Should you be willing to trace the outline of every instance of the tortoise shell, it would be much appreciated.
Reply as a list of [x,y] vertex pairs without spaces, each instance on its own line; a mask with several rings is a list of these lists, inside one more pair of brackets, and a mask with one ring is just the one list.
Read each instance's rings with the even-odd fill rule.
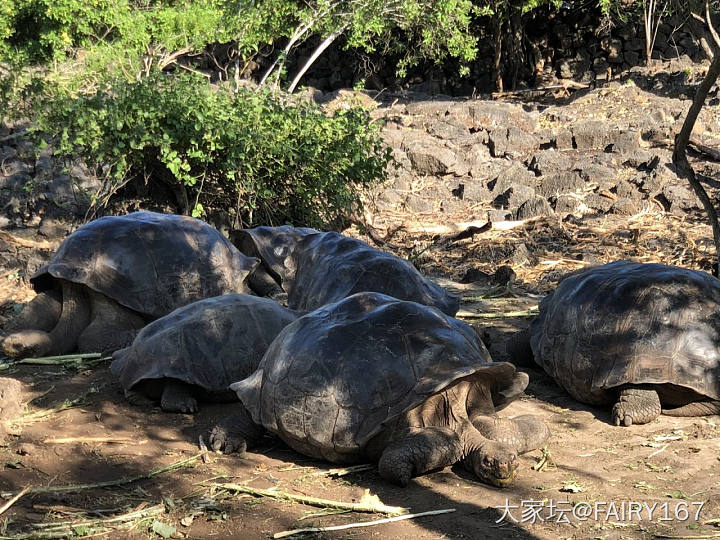
[[231,292],[247,292],[244,281],[259,261],[242,254],[217,230],[200,220],[186,216],[161,214],[152,212],[136,212],[123,216],[108,216],[87,223],[66,238],[48,264],[38,270],[30,280],[38,291],[50,288],[53,277],[81,284],[107,296],[125,306],[151,318],[161,317],[175,309],[194,301]]
[[493,363],[485,346],[471,327],[442,313],[438,309],[372,292],[354,294],[336,303],[327,305],[298,319],[283,330],[269,348],[255,373],[246,379],[231,385],[256,422],[279,436],[293,448],[307,455],[339,462],[355,460],[370,439],[382,429],[383,424],[392,420],[463,378],[483,376],[491,380],[493,406],[499,410],[518,395],[517,371],[510,363]]
[[227,391],[229,384],[252,374],[272,341],[282,329],[297,318],[294,313],[271,300],[244,294],[232,293],[198,301],[178,309],[144,327],[136,337],[131,346],[114,353],[111,370],[120,380],[123,387],[128,390],[144,380],[171,378],[198,386],[209,392]]
[[386,252],[373,248],[363,241],[347,237],[335,232],[318,232],[311,229],[299,229],[285,226],[276,228],[262,227],[246,230],[244,237],[254,243],[255,251],[242,251],[259,256],[287,293],[289,307],[302,311],[311,311],[328,303],[335,302],[358,292],[368,291],[377,292],[398,298],[436,307],[451,316],[458,312],[460,303],[459,299],[425,277],[408,261]]
[[666,265],[617,261],[612,263],[579,271],[562,280],[556,290],[541,301],[539,313],[530,326],[531,345],[535,361],[577,400],[592,404],[613,403],[618,392],[611,390],[625,384],[670,384],[689,389],[711,399],[720,399],[720,281],[707,273]]

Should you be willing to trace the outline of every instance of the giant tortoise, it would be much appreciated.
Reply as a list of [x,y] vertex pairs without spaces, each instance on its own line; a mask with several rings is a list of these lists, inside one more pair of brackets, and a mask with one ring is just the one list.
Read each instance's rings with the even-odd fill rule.
[[159,401],[164,411],[193,413],[197,411],[197,401],[237,401],[237,395],[227,387],[231,384],[252,374],[272,341],[283,328],[296,319],[295,313],[268,299],[245,294],[230,293],[224,295],[198,301],[178,309],[144,327],[130,346],[114,353],[111,371],[118,376],[127,397],[133,404],[144,404],[149,401]]
[[300,317],[279,333],[252,376],[231,385],[245,407],[213,430],[210,441],[216,450],[242,451],[256,443],[267,429],[300,453],[338,463],[370,459],[378,462],[381,476],[404,486],[412,477],[459,462],[482,479],[498,486],[508,485],[517,474],[517,455],[540,446],[550,433],[545,424],[529,415],[512,419],[500,418],[495,414],[521,394],[529,381],[526,374],[518,372],[511,363],[493,363],[485,346],[470,326],[444,314],[438,309],[372,292],[359,293]]
[[425,277],[408,261],[389,253],[373,248],[363,241],[347,237],[336,232],[319,232],[313,229],[282,226],[244,229],[233,236],[233,240],[244,253],[262,259],[262,273],[256,271],[250,279],[252,283],[269,283],[268,276],[272,277],[287,293],[289,307],[300,311],[311,311],[325,304],[337,301],[358,292],[368,291],[386,294],[402,300],[408,300],[435,307],[449,315],[453,315],[459,310],[459,299]]
[[621,260],[574,273],[562,280],[556,290],[541,301],[539,315],[530,323],[529,336],[534,360],[578,401],[594,405],[612,404],[612,420],[615,425],[643,424],[652,421],[661,413],[677,416],[720,414],[720,281],[707,273],[673,266],[630,262]]
[[230,292],[246,292],[245,280],[259,260],[245,256],[214,228],[195,218],[149,212],[135,212],[127,215],[104,217],[87,223],[65,239],[49,263],[38,270],[30,280],[38,294],[19,315],[13,326],[18,330],[5,338],[2,347],[5,354],[12,357],[65,353],[73,350],[107,352],[126,346],[146,323],[193,301]]

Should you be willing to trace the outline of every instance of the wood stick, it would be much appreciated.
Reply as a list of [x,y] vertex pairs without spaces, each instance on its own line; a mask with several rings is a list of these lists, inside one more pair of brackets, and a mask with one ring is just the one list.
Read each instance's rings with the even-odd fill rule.
[[372,470],[374,469],[374,466],[370,464],[362,464],[360,465],[351,466],[344,468],[335,468],[324,471],[314,472],[309,476],[331,476],[338,477],[358,472],[362,472]]
[[44,444],[59,444],[82,443],[124,443],[133,442],[136,444],[143,444],[147,442],[147,440],[139,441],[129,437],[70,437],[66,438],[48,438],[43,441]]
[[353,528],[373,526],[393,522],[421,517],[426,516],[443,514],[455,512],[456,508],[444,509],[404,515],[372,521],[351,523],[335,526],[319,527],[305,528],[279,532],[274,534],[273,538],[277,539],[304,533],[313,532],[319,532],[343,530]]
[[455,317],[460,319],[464,318],[469,319],[495,319],[508,318],[531,317],[535,317],[538,313],[538,307],[520,311],[513,311],[493,313],[477,313],[466,310],[460,310],[456,313]]
[[[474,228],[483,229],[490,223],[486,220],[480,221],[464,222],[448,225],[435,224],[431,225],[416,224],[403,226],[403,231],[411,233],[443,234],[454,233],[460,233],[469,229]],[[492,222],[490,230],[512,230],[545,219],[544,217],[540,216],[521,220],[513,220]]]
[[0,240],[18,245],[23,247],[40,249],[43,250],[49,250],[54,248],[55,244],[44,240],[40,241],[29,240],[24,238],[18,237],[6,232],[0,230]]
[[[30,494],[57,493],[81,491],[98,488],[113,487],[119,486],[135,482],[140,480],[149,479],[164,473],[176,470],[202,457],[203,451],[191,457],[154,470],[148,473],[134,476],[124,477],[118,479],[94,483],[82,484],[76,484],[60,486],[44,486],[31,488],[25,492]],[[11,492],[0,492],[0,497],[4,498],[13,497],[18,494]]]
[[364,502],[355,503],[331,500],[312,497],[294,494],[278,490],[273,490],[259,489],[232,483],[226,483],[224,484],[211,484],[212,486],[227,490],[259,496],[292,501],[314,506],[330,508],[343,509],[359,512],[396,514],[405,514],[410,509],[402,507],[383,505],[378,498],[378,502],[362,503]]
[[11,507],[24,495],[32,488],[30,486],[26,486],[0,508],[0,516],[5,512]]
[[98,359],[102,357],[101,353],[86,353],[82,354],[73,354],[54,356],[31,358],[18,359],[15,363],[47,365],[55,365],[65,363],[71,360],[94,359]]

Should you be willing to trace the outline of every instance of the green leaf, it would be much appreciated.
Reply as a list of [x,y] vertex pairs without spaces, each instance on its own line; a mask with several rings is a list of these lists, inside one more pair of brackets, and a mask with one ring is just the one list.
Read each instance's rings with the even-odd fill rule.
[[174,526],[166,524],[158,520],[155,520],[152,525],[152,531],[158,535],[164,538],[171,538],[175,534],[176,530]]

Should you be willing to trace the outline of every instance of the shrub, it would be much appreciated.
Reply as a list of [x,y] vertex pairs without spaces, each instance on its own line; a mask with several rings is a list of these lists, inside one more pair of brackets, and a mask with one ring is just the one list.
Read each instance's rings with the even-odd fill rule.
[[186,192],[189,205],[185,210],[201,216],[206,208],[233,209],[246,225],[257,223],[294,223],[311,226],[332,225],[360,206],[360,189],[376,184],[384,178],[390,154],[381,142],[378,124],[371,122],[367,110],[355,107],[328,117],[315,105],[290,100],[285,96],[264,91],[241,90],[234,93],[224,86],[213,87],[202,77],[192,74],[170,76],[157,73],[137,82],[117,81],[92,95],[73,98],[58,96],[47,100],[45,112],[40,118],[39,129],[53,135],[60,155],[81,157],[103,177],[106,186],[96,204],[103,205],[117,189],[132,179],[145,178],[148,183],[159,182]]

